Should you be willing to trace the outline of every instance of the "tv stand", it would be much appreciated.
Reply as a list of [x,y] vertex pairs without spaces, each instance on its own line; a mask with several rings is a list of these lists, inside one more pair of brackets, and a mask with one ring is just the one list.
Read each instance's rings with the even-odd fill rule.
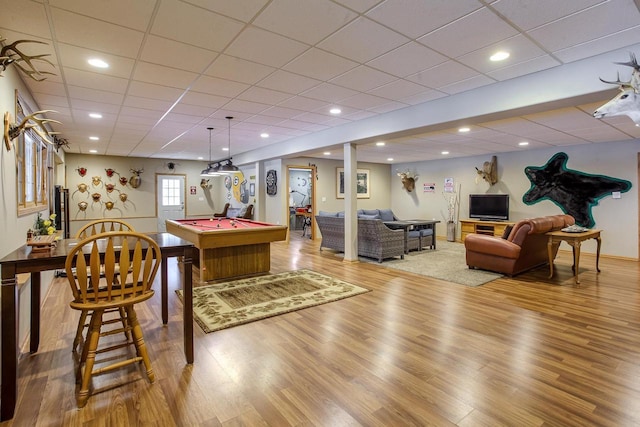
[[461,239],[463,242],[468,234],[485,234],[500,237],[503,235],[505,228],[509,225],[514,225],[514,222],[504,221],[498,221],[468,219],[464,220],[460,220],[461,226]]

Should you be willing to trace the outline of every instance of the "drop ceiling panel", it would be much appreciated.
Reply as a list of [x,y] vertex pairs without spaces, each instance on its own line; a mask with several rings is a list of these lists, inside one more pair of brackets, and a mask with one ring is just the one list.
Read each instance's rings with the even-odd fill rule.
[[140,60],[145,62],[174,68],[195,73],[202,73],[218,54],[218,52],[204,49],[191,45],[153,35],[149,35],[146,39],[140,56]]
[[366,18],[360,17],[318,44],[318,47],[338,55],[363,63],[373,59],[402,45],[410,41],[409,39],[385,27]]
[[156,0],[138,0],[134,1],[126,0],[111,0],[107,2],[100,1],[96,2],[83,0],[49,0],[48,2],[51,6],[88,16],[98,16],[104,21],[145,32],[149,23],[149,17],[152,13],[156,3]]
[[165,1],[160,3],[160,7],[155,18],[150,33],[206,49],[221,52],[234,39],[243,28],[243,24],[232,19],[183,2],[173,1]]
[[285,36],[311,45],[315,44],[357,17],[355,13],[328,0],[301,1],[297,0],[274,0],[267,7],[253,22],[257,26]]
[[281,67],[308,49],[308,45],[287,38],[255,27],[248,27],[236,38],[226,51],[227,54],[251,61],[275,67]]
[[283,67],[285,70],[304,75],[321,80],[328,80],[356,67],[358,64],[355,62],[324,51],[314,48],[307,51]]
[[410,42],[386,54],[367,63],[367,65],[384,72],[403,78],[447,61],[446,57],[420,44],[414,42]]
[[297,94],[310,89],[322,83],[320,80],[315,79],[281,70],[277,70],[256,84],[259,85],[257,86],[282,92],[293,94]]
[[248,84],[255,84],[274,72],[275,68],[269,66],[263,65],[226,55],[220,55],[215,60],[211,66],[204,73],[210,76]]

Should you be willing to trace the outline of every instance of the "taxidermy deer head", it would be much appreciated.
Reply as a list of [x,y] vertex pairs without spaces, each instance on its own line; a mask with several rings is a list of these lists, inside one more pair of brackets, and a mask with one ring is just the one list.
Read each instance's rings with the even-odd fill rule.
[[415,186],[415,182],[419,175],[408,170],[405,172],[397,172],[397,175],[401,177],[401,182],[403,187],[407,192],[411,192],[414,190]]
[[491,185],[493,185],[498,182],[497,173],[497,156],[492,156],[491,162],[484,162],[482,169],[476,168],[477,174],[483,178],[487,182]]
[[205,190],[206,190],[211,187],[210,180],[211,179],[208,179],[202,178],[200,183],[200,187]]
[[620,93],[608,102],[594,111],[593,116],[599,119],[611,116],[626,115],[632,119],[638,125],[640,125],[640,66],[636,59],[635,54],[631,53],[629,62],[616,62],[616,64],[628,66],[633,68],[632,74],[629,81],[621,81],[618,73],[616,81],[607,81],[601,78],[599,79],[605,83],[618,85]]
[[53,110],[41,110],[25,116],[20,123],[11,123],[10,113],[5,112],[4,119],[4,138],[7,149],[10,149],[10,141],[14,139],[28,129],[33,129],[34,132],[38,134],[43,141],[49,144],[56,146],[53,137],[59,133],[50,131],[44,126],[48,123],[52,123],[63,124],[59,121],[37,116],[50,112],[57,112]]

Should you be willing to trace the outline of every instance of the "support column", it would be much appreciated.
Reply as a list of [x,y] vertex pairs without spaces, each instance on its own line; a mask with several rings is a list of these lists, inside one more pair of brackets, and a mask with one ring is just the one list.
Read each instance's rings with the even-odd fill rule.
[[266,191],[266,170],[264,161],[259,161],[255,163],[255,177],[256,175],[255,184],[255,202],[251,201],[254,205],[254,213],[253,218],[258,221],[265,221]]
[[357,220],[357,164],[356,145],[352,143],[344,143],[344,186],[345,196],[344,201],[345,223],[345,254],[344,261],[358,261],[357,231],[358,227]]

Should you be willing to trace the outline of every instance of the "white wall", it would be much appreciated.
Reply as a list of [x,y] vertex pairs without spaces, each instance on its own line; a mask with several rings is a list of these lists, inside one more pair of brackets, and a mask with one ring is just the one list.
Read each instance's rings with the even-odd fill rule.
[[[521,198],[532,186],[524,172],[526,166],[544,166],[555,153],[564,152],[569,156],[566,168],[592,174],[604,175],[633,182],[631,190],[622,194],[622,199],[614,199],[610,196],[601,199],[591,212],[597,224],[593,228],[602,229],[602,254],[633,258],[638,258],[638,202],[637,155],[640,150],[640,139],[628,142],[589,144],[498,154],[498,183],[492,186],[480,179],[476,182],[478,176],[475,169],[491,159],[491,155],[403,164],[393,167],[402,170],[409,168],[418,172],[419,176],[414,193],[408,193],[400,188],[400,178],[391,173],[393,187],[391,205],[395,213],[402,218],[435,218],[445,222],[446,206],[442,192],[445,178],[453,178],[456,186],[461,185],[459,218],[464,219],[468,214],[468,194],[473,193],[504,193],[510,195],[510,221],[516,221],[523,218],[562,213],[561,209],[551,201],[546,200],[533,205],[526,205]],[[582,244],[582,251],[595,253],[595,241],[588,241]],[[437,189],[432,193],[424,193],[423,183],[435,183]],[[438,236],[445,236],[445,228],[442,224],[437,230]],[[457,235],[458,240],[461,232],[458,226]]]

